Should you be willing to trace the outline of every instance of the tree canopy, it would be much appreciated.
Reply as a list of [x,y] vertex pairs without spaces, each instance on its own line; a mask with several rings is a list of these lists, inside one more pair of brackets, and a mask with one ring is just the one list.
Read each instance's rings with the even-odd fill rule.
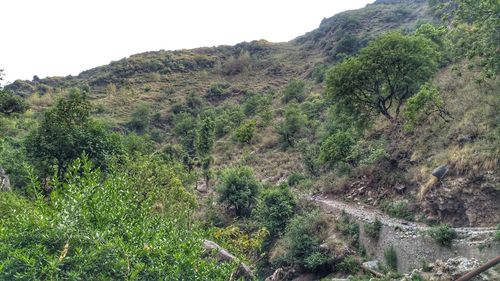
[[438,53],[435,44],[429,40],[417,35],[404,35],[399,32],[390,32],[374,40],[355,57],[349,58],[336,65],[329,71],[327,79],[327,93],[332,102],[338,103],[355,113],[381,114],[390,120],[398,119],[401,107],[407,99],[415,94],[420,88],[437,70]]

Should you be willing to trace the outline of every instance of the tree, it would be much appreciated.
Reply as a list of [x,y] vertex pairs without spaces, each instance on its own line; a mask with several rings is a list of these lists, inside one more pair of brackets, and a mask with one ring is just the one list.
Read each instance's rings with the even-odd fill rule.
[[256,124],[256,120],[247,120],[237,128],[235,135],[236,140],[237,140],[242,143],[248,143],[252,140]]
[[295,80],[290,81],[288,85],[286,87],[283,92],[284,96],[283,98],[286,103],[291,102],[289,101],[295,100],[298,102],[302,102],[305,98],[305,84],[303,81],[294,79]]
[[294,216],[294,209],[296,205],[296,201],[289,189],[286,185],[279,186],[266,189],[261,193],[255,210],[255,217],[269,232],[272,236],[281,235],[288,222]]
[[205,178],[207,186],[208,186],[210,178],[210,167],[213,160],[212,156],[211,156],[215,139],[215,122],[211,116],[206,116],[201,120],[201,124],[199,130],[198,129],[197,146],[198,154],[201,161],[202,166],[203,174]]
[[256,197],[261,185],[255,177],[250,167],[239,167],[237,168],[229,168],[223,171],[220,181],[221,182],[217,189],[219,193],[219,201],[226,204],[231,208],[233,208],[237,216],[243,216],[249,214],[256,201]]
[[182,156],[182,160],[185,166],[191,171],[196,161],[197,154],[196,145],[197,132],[198,120],[194,117],[188,113],[181,113],[175,116],[175,126],[174,130],[176,134],[179,138],[179,141],[183,149]]
[[280,136],[282,144],[286,147],[290,146],[294,146],[296,142],[300,136],[302,131],[305,126],[306,122],[306,118],[296,103],[293,103],[288,105],[285,109],[284,116],[284,121],[280,124],[279,124],[277,129]]
[[21,97],[17,96],[10,92],[0,90],[0,112],[7,115],[11,115],[13,113],[21,113],[25,112],[28,108],[27,104]]
[[[427,80],[434,74],[437,69],[438,52],[434,43],[420,36],[410,35],[403,35],[398,32],[391,32],[380,37],[371,42],[367,47],[361,50],[359,55],[345,60],[331,69],[328,74],[327,83],[327,94],[332,101],[340,104],[354,113],[363,112],[373,114],[381,114],[390,120],[397,120],[402,106],[407,99],[414,95]],[[391,111],[395,106],[395,114]]]
[[42,119],[38,127],[31,131],[25,142],[27,154],[31,161],[38,170],[43,178],[52,175],[54,167],[58,177],[61,180],[67,168],[71,162],[85,153],[89,156],[98,167],[105,168],[110,157],[114,154],[120,151],[119,145],[113,135],[108,134],[103,125],[90,119],[90,105],[85,95],[74,89],[66,99],[60,99],[55,106],[45,111]]

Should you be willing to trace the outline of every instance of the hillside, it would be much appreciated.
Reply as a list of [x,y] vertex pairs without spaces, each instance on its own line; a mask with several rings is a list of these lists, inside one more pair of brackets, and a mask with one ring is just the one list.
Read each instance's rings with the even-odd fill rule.
[[[366,259],[384,259],[384,278],[404,278],[395,272],[409,272],[412,267],[457,255],[480,259],[491,258],[499,246],[500,204],[499,89],[497,48],[491,47],[499,20],[481,14],[489,2],[470,13],[449,1],[403,0],[378,0],[362,9],[347,11],[322,20],[318,28],[287,42],[250,41],[233,45],[171,51],[162,50],[137,54],[85,71],[76,76],[36,78],[31,81],[18,80],[0,89],[0,125],[0,180],[7,179],[10,187],[1,182],[0,189],[13,190],[0,200],[0,241],[10,241],[0,252],[0,261],[5,261],[4,279],[16,272],[35,272],[56,278],[59,268],[68,268],[66,278],[89,278],[95,270],[104,279],[137,280],[167,276],[189,280],[227,280],[228,273],[247,279],[284,274],[283,281],[299,276],[306,280],[353,275],[367,281],[370,273],[359,268]],[[20,245],[28,240],[32,230],[44,244],[36,250],[38,256],[50,256],[56,266],[39,269],[31,264],[19,268],[32,255]],[[100,263],[117,270],[110,275],[93,267]],[[453,15],[442,23],[443,12]],[[414,238],[423,248],[410,246]],[[400,245],[409,246],[408,252],[396,248]],[[233,261],[220,267],[220,259]],[[181,262],[171,267],[173,257]],[[14,257],[6,253],[17,249]],[[429,252],[433,246],[442,250]]]

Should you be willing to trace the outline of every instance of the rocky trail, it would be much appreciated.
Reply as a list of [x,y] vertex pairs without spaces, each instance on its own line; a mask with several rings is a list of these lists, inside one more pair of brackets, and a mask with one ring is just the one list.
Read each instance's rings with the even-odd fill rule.
[[[377,218],[381,221],[383,225],[388,226],[406,233],[417,234],[423,234],[431,228],[427,225],[422,223],[407,221],[403,219],[394,218],[389,216],[380,210],[360,203],[353,203],[330,199],[328,197],[321,195],[312,195],[310,199],[328,210],[335,211],[345,211],[350,216],[355,218],[359,221],[370,222]],[[492,235],[496,232],[496,227],[461,227],[453,229],[457,232],[458,238],[463,239],[469,238],[473,240],[479,236],[487,236]]]

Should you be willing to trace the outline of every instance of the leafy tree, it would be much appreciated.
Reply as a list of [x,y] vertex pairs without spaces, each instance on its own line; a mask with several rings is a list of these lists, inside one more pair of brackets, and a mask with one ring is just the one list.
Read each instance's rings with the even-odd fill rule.
[[257,205],[255,209],[255,218],[270,232],[271,236],[280,235],[284,230],[288,222],[294,216],[294,209],[296,205],[296,201],[289,189],[285,184],[280,186],[264,189],[260,194]]
[[90,104],[86,98],[85,94],[81,94],[78,90],[73,90],[67,98],[58,100],[55,106],[46,110],[38,127],[30,132],[25,142],[25,145],[28,157],[43,177],[52,175],[54,168],[57,173],[58,179],[62,178],[68,166],[71,162],[85,153],[91,158],[97,167],[106,168],[111,156],[121,151],[120,146],[116,137],[107,133],[103,125],[95,121],[90,118]]
[[205,178],[207,186],[208,186],[210,178],[210,167],[213,160],[212,156],[211,156],[215,139],[215,122],[211,116],[205,116],[201,121],[200,127],[198,131],[197,144],[197,150],[202,166],[203,174]]
[[[410,35],[403,35],[398,32],[390,32],[374,40],[355,57],[349,58],[334,66],[328,73],[327,86],[327,93],[330,99],[349,109],[354,113],[363,112],[374,114],[381,114],[390,120],[397,120],[402,106],[406,100],[418,92],[421,86],[434,74],[437,69],[438,52],[434,43],[420,36]],[[395,106],[395,113],[390,112]]]
[[234,209],[236,215],[241,216],[248,215],[255,203],[257,195],[261,185],[255,177],[252,170],[248,167],[240,167],[236,168],[229,168],[223,171],[220,181],[220,184],[217,189],[219,193],[219,201]]
[[281,142],[285,146],[283,147],[294,146],[297,141],[300,137],[306,124],[306,118],[296,103],[291,103],[285,108],[284,117],[284,121],[280,124],[278,126],[277,130],[281,138]]
[[427,118],[432,114],[435,113],[443,119],[447,120],[451,117],[449,112],[444,108],[444,102],[439,93],[438,88],[428,84],[423,86],[417,94],[408,99],[405,106],[404,115],[406,121],[405,125],[405,129],[410,130],[415,125],[421,122]]
[[301,80],[297,80],[295,79],[291,81],[290,81],[286,87],[283,92],[284,96],[283,98],[286,103],[291,102],[289,101],[295,100],[298,102],[302,102],[305,98],[305,82]]
[[13,113],[21,113],[25,112],[28,108],[28,106],[26,102],[21,97],[17,96],[10,92],[4,91],[0,89],[0,113],[7,114],[5,115],[10,115]]

